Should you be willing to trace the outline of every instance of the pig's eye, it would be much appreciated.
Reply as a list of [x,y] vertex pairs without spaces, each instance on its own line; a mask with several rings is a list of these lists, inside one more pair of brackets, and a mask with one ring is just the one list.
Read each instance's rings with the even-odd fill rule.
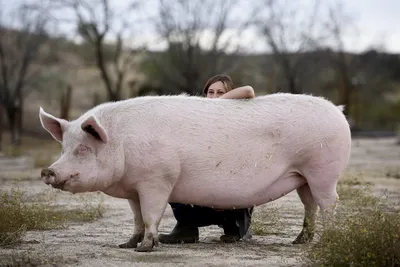
[[90,151],[91,153],[91,149],[88,147],[84,145],[79,145],[77,149],[76,149],[74,154],[77,155],[85,155],[89,153]]

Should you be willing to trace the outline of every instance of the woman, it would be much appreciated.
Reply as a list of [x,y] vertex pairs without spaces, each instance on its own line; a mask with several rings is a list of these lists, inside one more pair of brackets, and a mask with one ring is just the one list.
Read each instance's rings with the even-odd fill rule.
[[[213,225],[218,225],[224,229],[224,234],[219,238],[224,242],[235,242],[241,239],[250,239],[251,237],[249,230],[253,208],[247,209],[223,210],[219,210],[206,207],[188,205],[176,203],[170,203],[175,217],[178,222],[170,234],[159,234],[159,241],[162,243],[193,243],[199,241],[199,232],[198,227]],[[208,98],[246,99],[255,97],[254,91],[251,86],[245,86],[232,89],[233,83],[230,77],[226,75],[217,75],[210,78],[206,83],[203,90],[203,94]]]
[[245,86],[232,89],[233,83],[230,77],[226,75],[217,75],[210,78],[205,85],[203,90],[203,94],[208,98],[218,98],[235,99],[239,99],[254,98],[255,94],[253,88],[250,86]]

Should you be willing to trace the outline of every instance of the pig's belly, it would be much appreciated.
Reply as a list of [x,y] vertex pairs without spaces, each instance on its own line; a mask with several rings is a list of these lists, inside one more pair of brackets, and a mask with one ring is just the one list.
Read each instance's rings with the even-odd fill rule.
[[236,187],[225,187],[223,182],[217,182],[204,184],[200,185],[197,183],[189,181],[179,182],[175,187],[169,199],[169,203],[179,203],[197,205],[208,207],[224,209],[243,208],[247,208],[257,206],[277,199],[305,184],[306,180],[300,175],[295,172],[286,172],[273,181],[267,177],[257,177],[249,184],[246,183],[246,179],[242,179],[242,181],[237,183]]

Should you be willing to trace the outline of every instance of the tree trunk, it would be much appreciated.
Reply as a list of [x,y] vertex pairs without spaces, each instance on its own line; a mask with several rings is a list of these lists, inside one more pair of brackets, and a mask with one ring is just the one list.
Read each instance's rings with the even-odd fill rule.
[[14,146],[20,146],[21,144],[22,121],[22,109],[21,107],[11,106],[12,107],[7,107],[6,110],[9,126],[10,136],[11,140],[11,144]]
[[97,38],[95,49],[97,66],[100,72],[100,74],[106,88],[108,95],[109,101],[116,101],[120,100],[120,94],[118,90],[114,90],[111,79],[110,79],[105,60],[104,59],[103,42],[103,38]]
[[100,104],[100,98],[98,93],[96,91],[93,96],[93,107],[94,107]]
[[138,89],[136,87],[137,82],[135,81],[131,81],[127,83],[129,84],[128,85],[130,90],[130,98],[132,98],[136,97],[138,93]]
[[344,112],[343,112],[346,117],[350,115],[351,111],[351,104],[352,106],[351,98],[353,86],[351,81],[350,76],[348,69],[348,64],[347,64],[345,55],[343,51],[340,51],[337,56],[337,63],[336,61],[337,67],[337,71],[339,75],[340,83],[339,95],[340,99],[340,104],[345,105]]
[[109,100],[112,101],[117,101],[121,100],[120,93],[119,91],[113,91],[115,92],[110,92],[109,96]]
[[266,91],[267,89],[267,94],[273,94],[275,92],[274,77],[274,73],[271,71],[267,73],[267,84]]
[[290,76],[288,77],[289,87],[289,92],[292,94],[300,94],[302,90],[301,89],[297,87],[295,78],[294,76]]
[[24,105],[22,97],[20,101],[20,105],[17,109],[16,126],[16,140],[15,145],[20,146],[22,143],[22,139],[21,139],[23,132],[23,109]]
[[62,91],[61,97],[60,100],[60,115],[62,119],[68,120],[69,118],[69,114],[71,106],[72,90],[72,86],[69,84],[68,83],[66,90],[66,92]]
[[2,144],[3,130],[4,128],[3,115],[4,117],[3,112],[3,107],[1,103],[0,106],[0,153],[2,150]]
[[12,144],[16,146],[20,146],[21,144],[22,125],[22,109],[23,108],[19,107],[16,109],[15,124],[15,131],[13,140]]
[[359,90],[353,90],[353,95],[352,104],[351,104],[353,107],[353,114],[354,128],[358,128],[360,125],[360,99]]
[[12,139],[12,145],[16,146],[20,146],[21,145],[21,141],[23,118],[23,109],[24,103],[22,95],[22,88],[18,88],[13,105],[13,113],[14,111],[13,120],[14,120],[13,125],[13,133],[11,137]]
[[345,106],[343,114],[347,116],[350,115],[351,102],[351,98],[352,86],[347,76],[346,72],[341,71],[340,74],[340,103]]
[[11,142],[12,145],[16,145],[18,141],[16,127],[16,114],[17,112],[15,107],[13,106],[11,107],[7,107],[7,115],[9,127]]
[[294,79],[290,78],[289,79],[289,91],[291,94],[295,94],[297,93],[295,84]]

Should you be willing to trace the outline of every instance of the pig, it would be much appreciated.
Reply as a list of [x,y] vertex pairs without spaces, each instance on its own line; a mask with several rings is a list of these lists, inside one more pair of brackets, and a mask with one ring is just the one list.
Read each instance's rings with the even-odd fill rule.
[[303,94],[276,93],[243,100],[223,99],[213,99],[183,95],[145,96],[121,101],[104,103],[92,108],[75,120],[69,121],[48,114],[40,107],[39,115],[41,124],[62,147],[60,158],[47,168],[41,170],[41,177],[44,183],[58,189],[75,193],[99,191],[113,197],[127,199],[133,213],[134,221],[133,235],[128,242],[118,245],[122,248],[133,248],[138,252],[150,252],[158,245],[158,227],[168,202],[183,203],[221,209],[247,208],[261,205],[276,200],[295,190],[304,205],[305,212],[302,230],[293,242],[297,244],[312,241],[318,207],[327,215],[333,214],[338,200],[336,185],[349,160],[351,145],[350,127],[341,107],[322,97]]

